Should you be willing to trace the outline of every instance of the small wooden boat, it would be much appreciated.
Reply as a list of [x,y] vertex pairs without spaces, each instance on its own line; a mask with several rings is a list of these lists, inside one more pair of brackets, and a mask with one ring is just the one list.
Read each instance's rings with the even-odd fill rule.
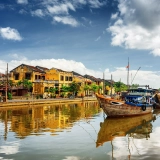
[[125,101],[121,101],[106,97],[102,95],[96,94],[97,99],[100,105],[100,106],[108,117],[118,117],[123,116],[121,117],[128,116],[134,116],[147,114],[152,112],[154,106],[154,102],[152,100],[151,102],[152,94],[151,90],[143,89],[133,89],[131,90],[130,90],[125,98]]
[[149,135],[152,131],[152,126],[151,121],[154,121],[155,119],[154,115],[151,113],[148,114],[139,116],[129,117],[112,118],[108,118],[108,117],[102,122],[100,123],[100,127],[101,127],[98,133],[96,144],[96,147],[102,146],[105,142],[113,141],[114,138],[119,137],[125,137],[126,135],[130,135],[129,136],[137,139],[138,138],[149,138]]

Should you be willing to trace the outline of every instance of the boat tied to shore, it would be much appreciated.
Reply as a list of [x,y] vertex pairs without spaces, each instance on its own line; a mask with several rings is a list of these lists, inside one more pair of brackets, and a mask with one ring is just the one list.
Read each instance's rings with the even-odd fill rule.
[[128,92],[123,101],[117,100],[113,98],[102,95],[96,94],[97,99],[100,105],[100,106],[108,117],[132,116],[143,115],[149,113],[153,112],[152,111],[155,107],[154,94],[152,89],[145,89],[139,88],[137,89],[129,89]]

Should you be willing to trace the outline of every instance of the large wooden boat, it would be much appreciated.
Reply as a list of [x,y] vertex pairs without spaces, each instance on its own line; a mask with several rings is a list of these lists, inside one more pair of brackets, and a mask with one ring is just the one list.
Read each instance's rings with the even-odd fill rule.
[[154,107],[154,103],[151,99],[152,95],[152,93],[150,90],[140,89],[133,89],[131,90],[130,90],[125,98],[125,100],[123,101],[116,100],[110,97],[106,97],[102,95],[96,94],[97,99],[100,105],[100,106],[108,117],[133,116],[142,115],[146,114],[151,113]]
[[108,117],[104,120],[105,121],[100,123],[100,127],[101,127],[98,133],[96,144],[96,147],[102,146],[105,142],[113,141],[114,138],[119,137],[123,137],[127,135],[130,137],[136,138],[149,138],[149,135],[152,131],[152,126],[151,121],[154,121],[155,119],[155,118],[152,113],[149,113],[149,114],[138,116],[130,117],[112,118],[108,118]]

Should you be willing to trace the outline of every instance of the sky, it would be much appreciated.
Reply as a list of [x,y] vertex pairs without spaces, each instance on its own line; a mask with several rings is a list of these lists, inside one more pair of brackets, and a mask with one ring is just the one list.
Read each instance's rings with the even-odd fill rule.
[[127,84],[127,72],[128,58],[129,60],[129,84],[149,85],[152,88],[160,88],[160,17],[160,0],[95,0],[0,0],[0,72],[5,73],[7,69],[7,62],[9,71],[21,64],[37,66],[37,65],[49,68],[55,67],[67,71],[74,71],[83,75],[87,74],[99,78],[111,79],[111,74],[114,81],[120,81]]

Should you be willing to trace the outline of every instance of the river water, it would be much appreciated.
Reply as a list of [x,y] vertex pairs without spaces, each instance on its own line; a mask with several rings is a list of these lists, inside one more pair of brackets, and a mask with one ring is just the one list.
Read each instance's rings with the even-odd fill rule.
[[160,111],[156,110],[152,114],[148,114],[144,116],[133,117],[129,118],[108,118],[99,107],[98,103],[96,102],[86,102],[74,104],[47,105],[43,106],[18,107],[9,109],[0,108],[0,160],[130,160],[135,160],[139,159],[146,160],[160,160]]

